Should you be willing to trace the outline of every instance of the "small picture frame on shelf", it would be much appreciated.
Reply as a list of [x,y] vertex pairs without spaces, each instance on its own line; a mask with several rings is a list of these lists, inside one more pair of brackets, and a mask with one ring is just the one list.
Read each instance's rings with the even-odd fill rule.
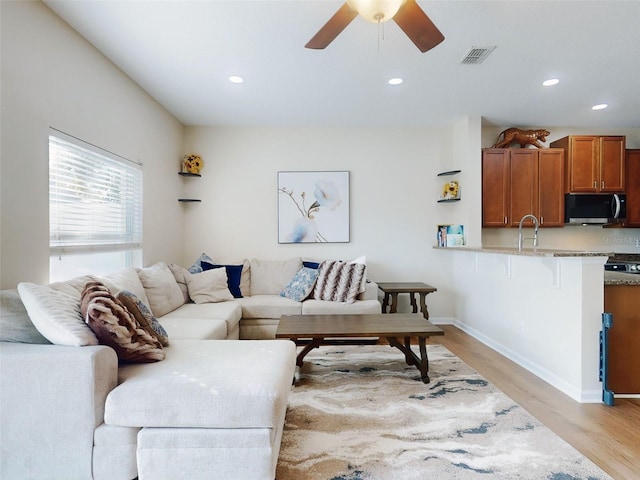
[[446,247],[461,246],[465,245],[464,229],[464,225],[438,225],[437,234],[437,245],[440,247]]

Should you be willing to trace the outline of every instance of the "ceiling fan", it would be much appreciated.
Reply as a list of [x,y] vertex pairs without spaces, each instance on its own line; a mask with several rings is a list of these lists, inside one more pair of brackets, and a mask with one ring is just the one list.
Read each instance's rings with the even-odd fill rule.
[[425,52],[435,47],[445,39],[443,35],[420,7],[415,0],[347,0],[342,6],[304,47],[312,49],[324,49],[345,29],[357,15],[375,23],[381,23],[393,19],[420,51]]

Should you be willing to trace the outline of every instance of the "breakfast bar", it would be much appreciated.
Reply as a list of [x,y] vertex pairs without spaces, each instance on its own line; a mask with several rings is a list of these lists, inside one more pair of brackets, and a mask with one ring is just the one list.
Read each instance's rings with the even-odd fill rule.
[[461,299],[455,306],[455,325],[530,371],[579,402],[594,403],[601,401],[601,383],[599,379],[599,336],[604,308],[604,267],[610,253],[571,251],[567,250],[470,247],[442,248],[434,247],[451,256],[452,288],[454,296]]

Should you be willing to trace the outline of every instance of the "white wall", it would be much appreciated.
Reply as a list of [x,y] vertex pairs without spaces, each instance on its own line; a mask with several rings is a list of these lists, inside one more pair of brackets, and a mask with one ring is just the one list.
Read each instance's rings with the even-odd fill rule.
[[[568,226],[561,228],[546,228],[540,230],[539,238],[540,248],[550,248],[623,253],[640,253],[640,228],[606,228],[596,225],[587,226]],[[640,148],[640,128],[620,129],[549,127],[551,134],[544,144],[547,148],[551,142],[569,135],[626,135],[626,145],[628,149]],[[485,246],[507,246],[512,247],[517,245],[517,228],[484,228],[482,232],[482,241]],[[500,132],[508,127],[484,127],[482,131],[482,147],[487,148],[493,145]]]
[[[452,309],[448,288],[450,259],[432,248],[436,242],[436,226],[440,223],[457,223],[471,221],[465,210],[474,203],[472,190],[457,204],[440,204],[436,201],[443,181],[438,172],[466,166],[471,161],[464,157],[469,149],[453,150],[455,135],[465,141],[480,136],[479,120],[467,122],[460,133],[451,128],[400,129],[330,128],[282,128],[186,127],[186,150],[202,155],[205,165],[200,179],[185,179],[185,195],[202,198],[202,203],[186,205],[187,254],[191,261],[204,251],[217,260],[234,261],[245,258],[281,259],[296,256],[349,259],[362,255],[367,255],[370,279],[381,281],[422,281],[438,287],[439,291],[426,297],[432,317],[451,317]],[[351,183],[350,242],[333,244],[277,244],[277,171],[349,170]],[[479,163],[479,144],[475,143],[473,158]],[[400,310],[409,308],[405,297],[400,303]]]
[[48,139],[50,126],[120,155],[144,163],[144,264],[150,264],[157,260],[182,261],[182,208],[177,201],[181,186],[177,173],[180,159],[183,154],[183,128],[181,124],[102,55],[40,2],[4,2],[0,3],[2,76],[1,95],[1,212],[0,279],[2,288],[14,288],[19,281],[48,282]]

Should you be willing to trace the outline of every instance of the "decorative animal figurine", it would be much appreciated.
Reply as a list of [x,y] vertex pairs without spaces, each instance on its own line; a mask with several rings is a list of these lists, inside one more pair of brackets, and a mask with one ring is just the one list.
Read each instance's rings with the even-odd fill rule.
[[[510,128],[501,132],[492,148],[504,148],[508,147],[513,143],[518,143],[524,149],[526,145],[532,145],[538,148],[545,148],[539,141],[545,142],[547,137],[550,133],[547,129],[527,130],[523,130],[516,128]],[[503,139],[499,141],[501,135]]]

